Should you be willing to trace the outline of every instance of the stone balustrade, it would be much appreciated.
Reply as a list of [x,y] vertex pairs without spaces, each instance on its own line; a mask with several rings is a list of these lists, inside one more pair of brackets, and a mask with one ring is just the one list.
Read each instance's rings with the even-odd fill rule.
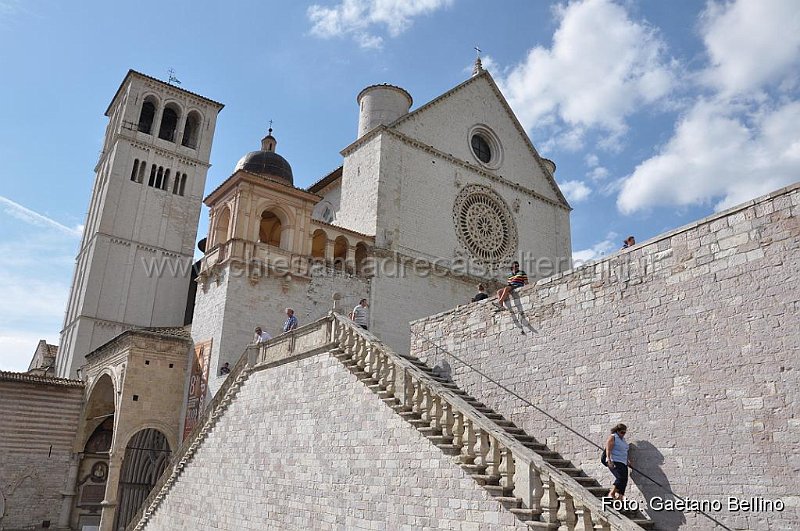
[[381,398],[398,397],[408,411],[420,414],[420,418],[436,433],[441,433],[442,440],[449,442],[461,463],[482,472],[475,478],[489,486],[497,482],[501,495],[521,499],[523,507],[541,514],[541,521],[557,531],[588,530],[642,530],[639,526],[616,511],[603,508],[602,502],[570,476],[549,464],[538,454],[507,433],[491,420],[409,360],[393,352],[370,333],[356,326],[349,319],[333,313],[331,330],[333,342],[362,370],[371,376],[381,390]]

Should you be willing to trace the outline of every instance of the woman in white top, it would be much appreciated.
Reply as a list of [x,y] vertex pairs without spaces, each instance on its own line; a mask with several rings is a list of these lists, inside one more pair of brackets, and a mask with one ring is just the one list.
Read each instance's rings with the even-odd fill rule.
[[611,429],[611,434],[607,440],[606,447],[607,465],[615,478],[614,485],[607,496],[613,499],[624,499],[625,492],[628,480],[628,466],[631,464],[628,456],[629,445],[624,439],[627,429],[625,424],[619,423]]
[[369,322],[368,307],[368,302],[366,298],[360,300],[359,305],[356,306],[351,313],[350,317],[355,323],[365,330],[368,329]]

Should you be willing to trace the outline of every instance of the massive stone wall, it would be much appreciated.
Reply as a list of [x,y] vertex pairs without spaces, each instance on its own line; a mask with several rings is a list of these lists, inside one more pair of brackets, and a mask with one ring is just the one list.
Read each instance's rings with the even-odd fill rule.
[[[458,384],[591,473],[612,479],[598,462],[599,450],[434,347],[429,339],[531,402],[596,443],[603,444],[610,427],[620,421],[629,425],[628,437],[635,445],[634,466],[679,495],[695,499],[722,501],[722,510],[710,514],[735,529],[800,529],[800,461],[797,450],[800,445],[800,373],[797,368],[800,357],[800,185],[796,184],[661,236],[599,262],[543,280],[518,292],[510,311],[494,312],[490,301],[465,306],[412,323],[412,352],[450,372]],[[691,514],[649,512],[662,529],[706,529],[714,527],[708,519]],[[728,512],[728,497],[781,499],[786,506],[782,512]],[[670,492],[634,473],[632,497],[641,501],[657,496],[674,500]]]
[[449,458],[389,408],[334,357],[325,353],[253,372],[203,442],[146,525],[146,530],[202,529],[251,530],[274,529],[455,529],[474,530],[527,529]]
[[0,504],[4,509],[0,514],[0,529],[9,530],[39,528],[44,525],[57,526],[62,508],[62,501],[71,461],[72,445],[79,419],[83,389],[83,382],[31,376],[18,373],[0,372]]
[[247,270],[237,266],[227,267],[216,276],[198,287],[192,333],[195,343],[213,339],[209,377],[209,399],[215,394],[224,380],[224,375],[220,375],[219,368],[227,361],[232,367],[244,352],[245,347],[253,341],[254,326],[259,326],[273,336],[279,335],[286,319],[285,308],[293,308],[301,326],[326,315],[332,308],[334,291],[342,296],[341,305],[346,308],[353,308],[361,298],[369,297],[370,284],[368,279],[331,269],[315,269],[310,277],[283,276],[274,272],[255,278],[250,277]]

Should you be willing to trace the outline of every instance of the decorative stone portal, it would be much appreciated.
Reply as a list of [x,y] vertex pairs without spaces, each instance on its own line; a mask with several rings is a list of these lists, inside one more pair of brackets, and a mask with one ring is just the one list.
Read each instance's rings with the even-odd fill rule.
[[166,436],[161,432],[152,428],[147,428],[136,433],[130,440],[125,450],[119,484],[118,497],[118,507],[114,529],[123,531],[141,506],[169,462],[171,451]]

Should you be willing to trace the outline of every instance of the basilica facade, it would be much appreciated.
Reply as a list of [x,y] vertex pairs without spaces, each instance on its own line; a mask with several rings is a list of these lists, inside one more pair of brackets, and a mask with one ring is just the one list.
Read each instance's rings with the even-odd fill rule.
[[[370,302],[369,330],[398,352],[409,351],[409,321],[469,303],[479,281],[493,288],[511,260],[532,256],[549,261],[553,273],[570,268],[570,208],[554,179],[555,165],[538,154],[489,73],[477,63],[472,77],[415,110],[409,92],[388,83],[369,86],[357,94],[358,134],[341,152],[342,165],[305,188],[296,186],[291,164],[278,153],[278,140],[270,128],[258,149],[244,155],[228,177],[203,198],[217,116],[223,104],[132,70],[127,74],[106,112],[109,122],[79,252],[55,367],[57,377],[83,387],[83,406],[74,421],[74,438],[57,470],[48,471],[64,477],[64,493],[51,518],[64,528],[123,529],[226,378],[225,364],[234,366],[252,340],[255,325],[274,336],[281,334],[286,308],[293,308],[301,326],[327,314],[334,306],[348,310],[364,298]],[[209,207],[209,234],[196,234],[202,203]],[[192,265],[196,240],[204,256]]]

